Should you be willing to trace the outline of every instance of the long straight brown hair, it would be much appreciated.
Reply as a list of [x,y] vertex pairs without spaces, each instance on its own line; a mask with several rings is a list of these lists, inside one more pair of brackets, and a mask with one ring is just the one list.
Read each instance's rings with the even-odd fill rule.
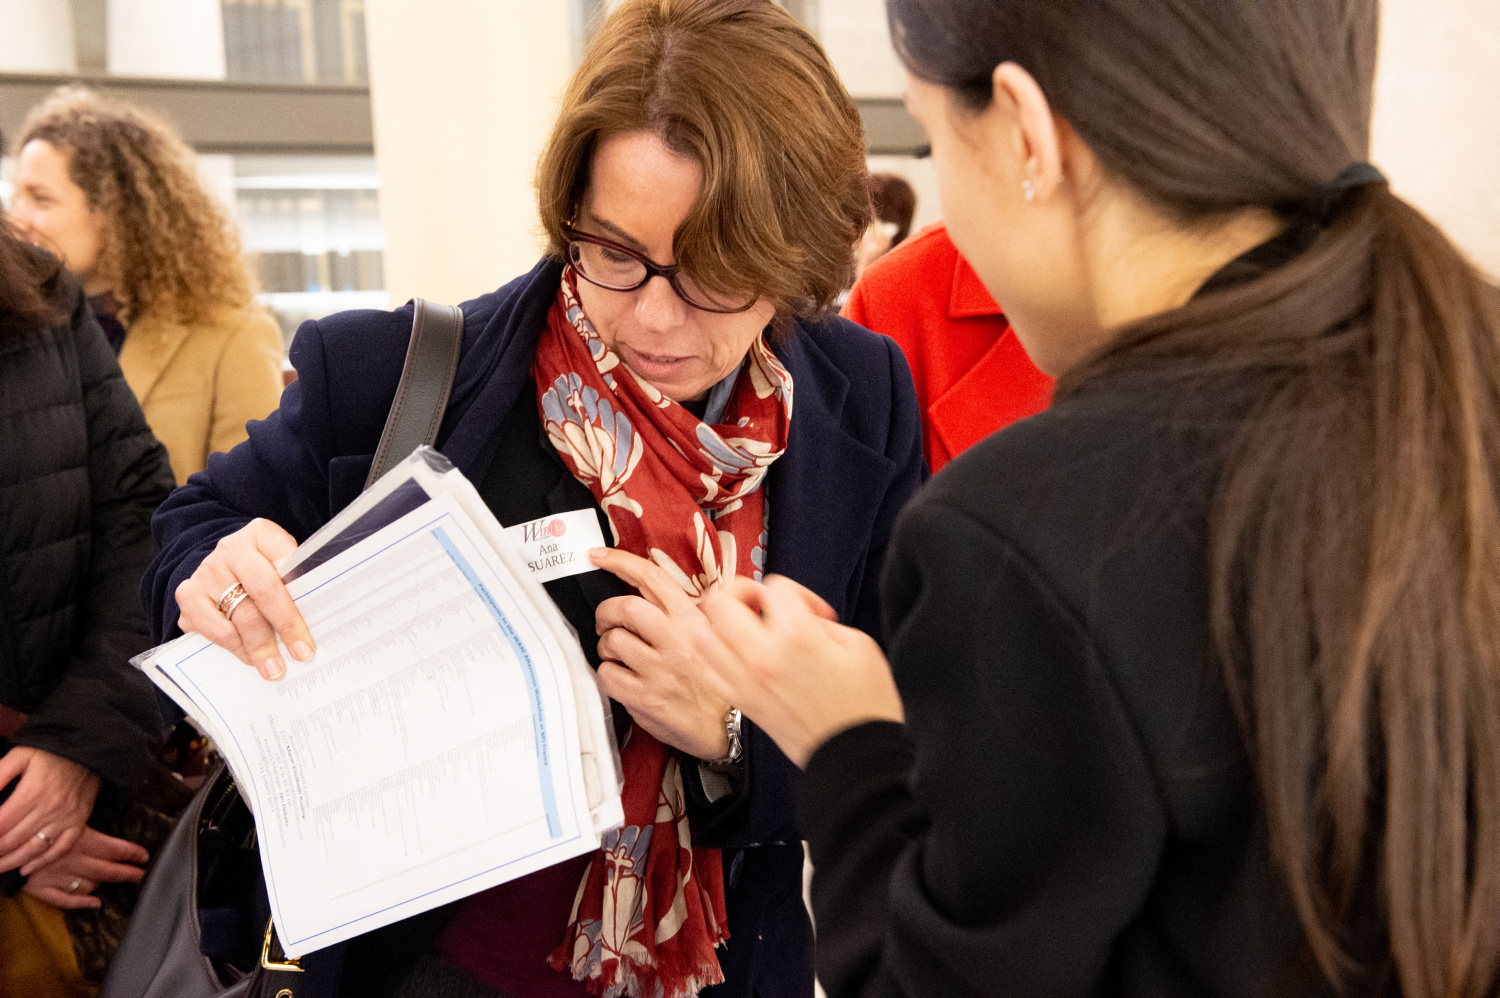
[[[1123,370],[1151,371],[1190,416],[1233,415],[1211,523],[1212,630],[1254,754],[1273,845],[1318,968],[1338,990],[1449,998],[1495,994],[1500,958],[1500,516],[1496,493],[1500,445],[1500,295],[1426,218],[1378,183],[1357,189],[1325,223],[1307,222],[1308,247],[1285,267],[1136,325],[1061,381],[1060,399]],[[1367,154],[1377,23],[1377,0],[887,0],[897,46],[914,74],[951,89],[962,108],[988,105],[994,66],[1014,60],[1033,74],[1052,103],[1111,172],[1183,225],[1208,224],[1237,208],[1277,207],[1294,217],[1319,187]]]

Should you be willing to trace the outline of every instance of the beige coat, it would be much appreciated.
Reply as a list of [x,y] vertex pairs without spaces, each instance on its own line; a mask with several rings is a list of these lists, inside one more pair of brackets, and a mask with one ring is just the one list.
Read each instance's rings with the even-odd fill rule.
[[247,438],[246,421],[262,419],[278,407],[282,384],[282,338],[276,322],[260,307],[217,309],[191,327],[146,316],[129,327],[119,358],[120,366],[157,438],[166,446],[178,485],[204,467],[209,453],[228,450]]

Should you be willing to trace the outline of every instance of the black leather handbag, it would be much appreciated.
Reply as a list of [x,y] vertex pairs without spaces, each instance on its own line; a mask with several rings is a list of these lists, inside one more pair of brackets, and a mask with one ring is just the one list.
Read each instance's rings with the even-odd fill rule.
[[[128,930],[100,989],[99,998],[333,998],[338,994],[344,954],[343,943],[294,959],[286,958],[275,933],[261,867],[253,818],[226,767],[220,767],[194,798],[147,874]],[[400,381],[366,484],[366,488],[418,446],[434,444],[445,411],[462,342],[463,314],[457,307],[436,305],[417,298],[413,329]]]

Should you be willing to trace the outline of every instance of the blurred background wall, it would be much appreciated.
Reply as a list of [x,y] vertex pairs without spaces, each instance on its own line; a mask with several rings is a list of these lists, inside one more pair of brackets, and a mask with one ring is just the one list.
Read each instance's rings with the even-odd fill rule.
[[1429,214],[1492,275],[1500,277],[1500,3],[1495,0],[1385,0],[1381,40],[1381,59],[1377,81],[1372,160],[1388,172],[1395,189]]
[[[563,87],[593,24],[613,0],[0,0],[0,131],[13,137],[27,110],[57,85],[75,80],[151,108],[175,123],[199,153],[202,170],[236,212],[268,303],[289,337],[302,319],[349,307],[387,307],[417,293],[451,302],[479,294],[528,269],[540,253],[531,169]],[[1433,216],[1492,274],[1500,274],[1500,6],[1493,0],[1386,0],[1373,154],[1400,192]],[[904,77],[889,41],[882,0],[782,0],[821,40],[862,111],[873,170],[906,176],[918,193],[917,226],[941,217],[931,162],[912,156],[926,141],[901,104]],[[9,159],[0,160],[0,202],[8,198]]]
[[541,243],[533,194],[533,168],[574,61],[568,4],[563,2],[497,3],[493,0],[443,0],[427,4],[406,0],[367,0],[367,36],[377,169],[382,181],[386,287],[395,303],[416,295],[452,303],[472,298],[528,270],[537,262]]

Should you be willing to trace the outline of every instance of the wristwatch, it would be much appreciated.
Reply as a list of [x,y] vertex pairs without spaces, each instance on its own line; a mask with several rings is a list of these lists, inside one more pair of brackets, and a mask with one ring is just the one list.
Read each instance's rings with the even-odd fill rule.
[[728,738],[728,750],[726,755],[719,759],[708,761],[710,765],[722,766],[737,763],[741,757],[743,749],[742,740],[742,713],[738,708],[730,707],[726,713],[724,719],[725,727]]

